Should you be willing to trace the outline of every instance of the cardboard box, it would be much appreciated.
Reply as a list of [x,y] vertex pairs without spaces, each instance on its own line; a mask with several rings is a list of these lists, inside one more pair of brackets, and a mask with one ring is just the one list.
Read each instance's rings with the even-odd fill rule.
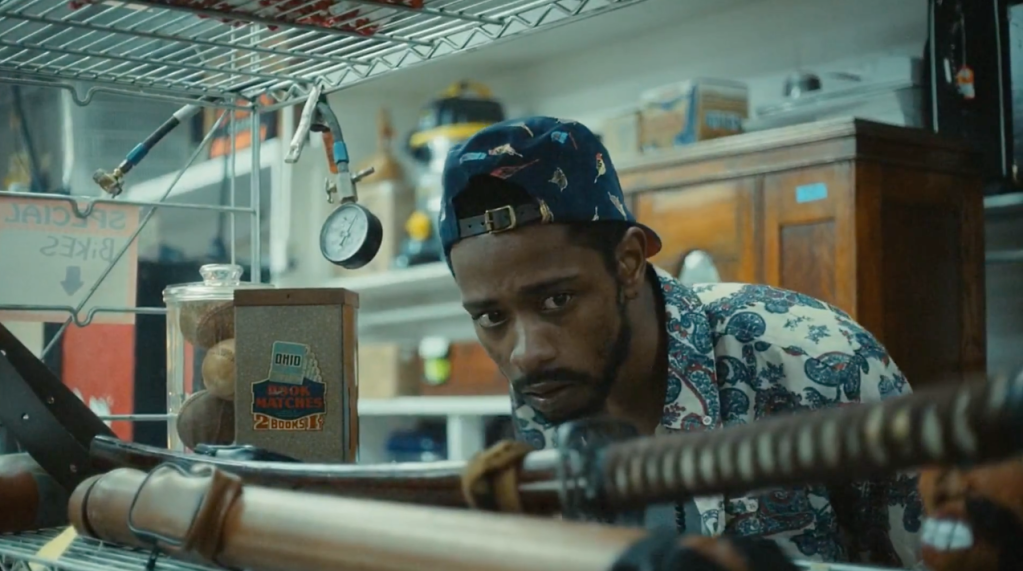
[[358,350],[359,392],[361,398],[374,399],[393,398],[403,396],[414,396],[419,393],[420,379],[420,370],[419,361],[414,350],[403,350],[398,344],[360,344]]
[[641,120],[639,111],[635,110],[612,117],[605,121],[601,134],[603,143],[614,161],[624,157],[633,157],[639,155],[641,151]]
[[453,343],[449,350],[450,375],[443,383],[437,384],[421,383],[420,393],[425,396],[462,396],[507,395],[509,391],[508,382],[491,359],[482,346],[474,342]]
[[741,133],[743,121],[748,117],[748,88],[744,83],[711,79],[702,79],[682,82],[650,90],[641,95],[641,119],[640,123],[641,147],[643,151],[669,148]]
[[305,462],[332,463],[355,462],[359,440],[356,318],[358,294],[339,288],[267,289],[237,289],[234,294],[236,343],[235,436],[237,444],[248,444],[289,456]]

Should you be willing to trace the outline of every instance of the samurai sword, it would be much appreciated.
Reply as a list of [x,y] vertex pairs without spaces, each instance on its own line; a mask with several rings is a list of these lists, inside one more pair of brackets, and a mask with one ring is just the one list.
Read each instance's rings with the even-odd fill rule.
[[[529,452],[508,469],[514,471],[519,511],[538,514],[559,512],[580,519],[603,519],[651,504],[704,495],[743,492],[770,487],[811,483],[836,484],[934,464],[970,465],[1001,460],[1023,452],[1023,377],[1016,379],[954,385],[869,404],[860,404],[759,420],[754,423],[707,431],[613,441],[603,426],[593,429],[594,422],[570,424],[560,431],[558,449]],[[209,464],[248,483],[286,489],[329,492],[337,495],[453,507],[487,505],[467,492],[466,477],[476,461],[367,465],[306,464],[285,462],[247,462],[150,448],[100,436],[93,440],[91,452],[94,464],[105,468],[128,467],[149,470],[166,463],[182,465]]]
[[1023,453],[1023,375],[1013,380],[1001,379],[955,385],[868,404],[863,404],[760,420],[753,423],[700,433],[682,434],[612,444],[595,454],[591,476],[600,502],[605,509],[621,509],[692,496],[727,493],[804,483],[842,483],[930,465],[972,465],[1003,460]]
[[[568,424],[559,431],[559,449],[529,452],[503,468],[514,473],[515,507],[531,513],[607,514],[686,497],[742,491],[799,483],[836,483],[934,464],[969,465],[1000,460],[1023,453],[1023,381],[1022,377],[947,386],[883,401],[758,420],[754,423],[700,432],[619,440],[596,421]],[[342,495],[456,506],[487,506],[466,483],[466,474],[479,467],[479,461],[375,465],[318,465],[287,462],[250,462],[193,454],[184,454],[118,441],[108,427],[2,325],[0,329],[0,420],[42,468],[70,492],[87,476],[118,467],[149,469],[162,463],[210,464],[255,483],[277,487],[330,491]],[[495,481],[502,475],[477,469],[476,473]]]

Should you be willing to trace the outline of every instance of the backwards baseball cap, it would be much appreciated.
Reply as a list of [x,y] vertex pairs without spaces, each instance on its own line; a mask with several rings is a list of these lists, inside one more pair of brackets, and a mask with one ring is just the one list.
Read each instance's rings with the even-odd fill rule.
[[[607,150],[589,129],[577,122],[547,117],[531,117],[498,123],[482,129],[462,144],[451,149],[446,160],[443,175],[443,192],[438,228],[446,258],[454,244],[461,240],[481,234],[503,232],[531,224],[603,221],[627,222],[642,229],[648,237],[648,257],[661,250],[661,240],[653,230],[639,223],[627,207],[617,174]],[[508,181],[521,188],[532,200],[526,204],[511,204],[490,209],[479,215],[458,219],[454,205],[458,196],[468,188],[472,179],[482,175]]]

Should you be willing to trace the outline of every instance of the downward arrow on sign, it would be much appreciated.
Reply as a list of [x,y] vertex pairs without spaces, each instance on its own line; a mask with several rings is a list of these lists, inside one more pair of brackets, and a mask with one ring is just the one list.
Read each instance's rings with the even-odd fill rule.
[[62,286],[67,295],[73,295],[84,285],[81,279],[81,269],[77,266],[70,266],[66,268],[66,274],[65,278],[61,283]]

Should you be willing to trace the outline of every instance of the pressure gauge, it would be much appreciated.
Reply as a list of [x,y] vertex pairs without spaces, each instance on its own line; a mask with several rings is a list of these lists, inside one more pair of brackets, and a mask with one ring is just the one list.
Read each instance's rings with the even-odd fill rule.
[[322,226],[320,236],[320,246],[322,255],[333,264],[349,269],[358,269],[369,263],[378,252],[382,241],[382,225],[379,219],[365,207],[353,202],[343,203],[330,214]]

